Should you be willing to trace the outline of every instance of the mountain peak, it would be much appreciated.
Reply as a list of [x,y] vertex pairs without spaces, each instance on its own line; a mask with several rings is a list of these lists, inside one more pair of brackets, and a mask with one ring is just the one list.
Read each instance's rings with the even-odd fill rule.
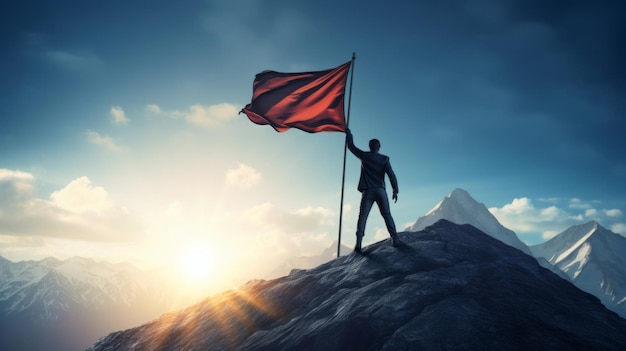
[[409,231],[420,231],[440,220],[445,219],[457,224],[470,224],[491,236],[530,255],[531,253],[527,246],[521,242],[515,233],[501,225],[495,217],[489,211],[485,205],[477,201],[465,190],[460,188],[455,188],[449,195],[444,198],[424,216],[420,217],[414,224],[406,229]]
[[[625,246],[626,242],[621,236],[610,231],[602,226],[597,221],[593,220],[592,221],[570,227],[556,236],[541,244],[535,245],[530,248],[534,256],[544,258],[554,265],[566,272],[570,271],[571,278],[576,278],[593,253],[593,255],[606,261],[606,257],[611,256],[616,256],[620,261],[626,259],[626,249],[623,253],[619,252],[620,248]],[[617,249],[618,253],[610,253]],[[576,262],[575,267],[572,262]],[[577,272],[572,274],[573,271]]]
[[449,197],[460,198],[472,199],[473,200],[470,195],[466,190],[459,188],[455,188],[451,193],[449,196]]
[[609,308],[622,316],[626,317],[626,260],[626,238],[603,227],[596,220],[571,227],[542,244],[531,246],[530,248],[534,256],[547,260],[550,264],[564,272],[573,283],[581,289],[597,297]]
[[[561,233],[541,244],[533,246],[532,252],[536,256],[545,257],[545,252],[552,251],[557,248],[565,247],[574,249],[580,246],[598,231],[607,231],[599,223],[594,220],[582,224],[574,225]],[[557,263],[558,258],[554,257],[546,257],[552,264]]]
[[47,257],[39,261],[37,261],[41,263],[48,266],[53,266],[58,264],[62,262],[62,261],[54,257],[50,256],[51,257]]
[[456,206],[460,206],[468,208],[474,206],[481,205],[476,201],[475,201],[467,191],[463,189],[459,188],[455,188],[451,193],[446,196],[426,214],[426,216],[435,215],[439,212],[445,211],[446,207],[447,208],[454,206],[450,204],[459,204]]
[[253,281],[236,290],[213,296],[182,311],[168,314],[142,326],[108,335],[91,347],[90,351],[146,349],[178,350],[234,349],[251,350],[333,350],[356,349],[370,350],[393,349],[544,349],[548,346],[552,349],[626,349],[622,331],[626,329],[626,321],[606,309],[593,297],[539,266],[533,258],[490,237],[470,225],[456,225],[444,219],[418,233],[399,233],[404,244],[395,249],[386,240],[370,245],[362,253],[343,256],[310,270],[299,270],[279,279]]

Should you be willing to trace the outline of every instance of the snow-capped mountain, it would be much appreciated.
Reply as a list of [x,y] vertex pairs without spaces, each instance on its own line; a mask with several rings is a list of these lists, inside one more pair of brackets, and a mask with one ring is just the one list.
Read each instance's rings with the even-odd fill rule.
[[[264,278],[268,279],[272,279],[284,276],[290,273],[294,269],[310,269],[332,260],[337,257],[337,241],[335,241],[319,255],[311,256],[298,256],[289,259],[277,267]],[[351,253],[352,249],[342,244],[340,249],[340,253],[342,256]]]
[[[111,331],[129,327],[156,317],[174,307],[171,302],[175,295],[173,289],[169,290],[159,274],[140,270],[129,264],[113,264],[106,262],[97,262],[91,259],[76,257],[61,261],[53,258],[47,258],[40,261],[24,261],[15,263],[0,257],[0,350],[83,350],[100,336]],[[198,300],[188,301],[189,304]]]
[[459,225],[442,220],[420,232],[399,234],[404,244],[397,248],[391,246],[387,240],[367,246],[362,254],[351,253],[309,270],[297,270],[280,279],[252,281],[238,289],[216,295],[184,310],[168,314],[139,327],[110,334],[92,346],[89,351],[160,350],[443,350],[626,350],[626,321],[604,307],[600,301],[538,265],[533,258],[483,233],[470,225]]
[[557,268],[566,273],[577,287],[597,297],[610,309],[626,318],[626,238],[620,235],[607,230],[595,221],[571,227],[543,244],[529,247],[535,256],[544,258]]
[[137,278],[141,276],[141,271],[129,265],[114,265],[107,263],[97,263],[91,259],[76,257],[64,261],[48,258],[41,261],[30,261],[14,263],[0,257],[0,314],[10,315],[32,310],[37,312],[32,317],[44,320],[56,320],[73,305],[84,305],[88,304],[92,307],[109,305],[118,303],[128,307],[137,302],[139,291],[146,289],[138,283]]
[[411,226],[406,229],[408,231],[420,231],[441,219],[445,219],[457,224],[470,224],[491,236],[511,246],[516,248],[529,255],[532,255],[529,249],[517,236],[514,232],[501,225],[497,219],[491,214],[485,205],[474,200],[467,191],[457,188],[452,191],[452,193],[445,197],[433,208],[425,215],[421,217]]
[[52,258],[48,258],[40,261],[28,261],[14,263],[0,257],[0,314],[11,315],[31,310],[36,311],[32,317],[43,320],[57,320],[73,305],[87,305],[93,308],[100,308],[113,304],[129,307],[136,304],[138,300],[143,299],[148,289],[145,279],[141,278],[145,273],[128,264],[115,265],[105,262],[98,263],[91,259],[76,257],[63,261]]

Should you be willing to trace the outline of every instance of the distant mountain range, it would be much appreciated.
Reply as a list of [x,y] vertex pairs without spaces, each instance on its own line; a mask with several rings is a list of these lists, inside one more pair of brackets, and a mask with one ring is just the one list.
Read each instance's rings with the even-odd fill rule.
[[[52,258],[36,261],[12,262],[0,257],[0,350],[83,350],[104,334],[135,325],[157,317],[163,313],[182,306],[175,303],[179,294],[175,287],[168,283],[166,271],[143,271],[129,264],[113,264],[106,262],[97,262],[91,259],[76,257],[63,261]],[[187,305],[200,299],[186,301]]]
[[99,340],[88,351],[173,350],[201,351],[212,350],[555,350],[626,350],[626,320],[605,308],[599,300],[538,265],[535,259],[489,236],[470,225],[456,225],[444,219],[422,231],[399,233],[404,244],[396,248],[383,241],[368,246],[363,251],[338,258],[312,269],[295,271],[280,279],[252,281],[239,289],[216,295],[184,310],[168,314],[136,328],[113,333]]

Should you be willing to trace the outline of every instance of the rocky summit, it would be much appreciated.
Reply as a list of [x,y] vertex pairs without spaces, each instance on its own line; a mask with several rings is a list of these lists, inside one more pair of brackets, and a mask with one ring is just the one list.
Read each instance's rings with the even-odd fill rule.
[[154,350],[479,350],[626,350],[626,320],[605,308],[599,300],[539,265],[533,258],[487,235],[470,225],[456,225],[444,219],[421,231],[401,233],[402,246],[395,248],[386,240],[366,247],[362,254],[353,253],[309,270],[295,270],[280,279],[252,281],[238,289],[216,295],[184,310],[167,314],[142,326],[104,336],[89,351]]

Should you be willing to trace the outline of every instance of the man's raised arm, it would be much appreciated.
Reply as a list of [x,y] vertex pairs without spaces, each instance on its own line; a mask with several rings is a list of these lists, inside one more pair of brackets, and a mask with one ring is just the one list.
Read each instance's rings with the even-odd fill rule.
[[348,148],[354,155],[360,159],[363,153],[364,152],[354,145],[353,138],[353,136],[350,130],[351,129],[346,129],[346,139]]

